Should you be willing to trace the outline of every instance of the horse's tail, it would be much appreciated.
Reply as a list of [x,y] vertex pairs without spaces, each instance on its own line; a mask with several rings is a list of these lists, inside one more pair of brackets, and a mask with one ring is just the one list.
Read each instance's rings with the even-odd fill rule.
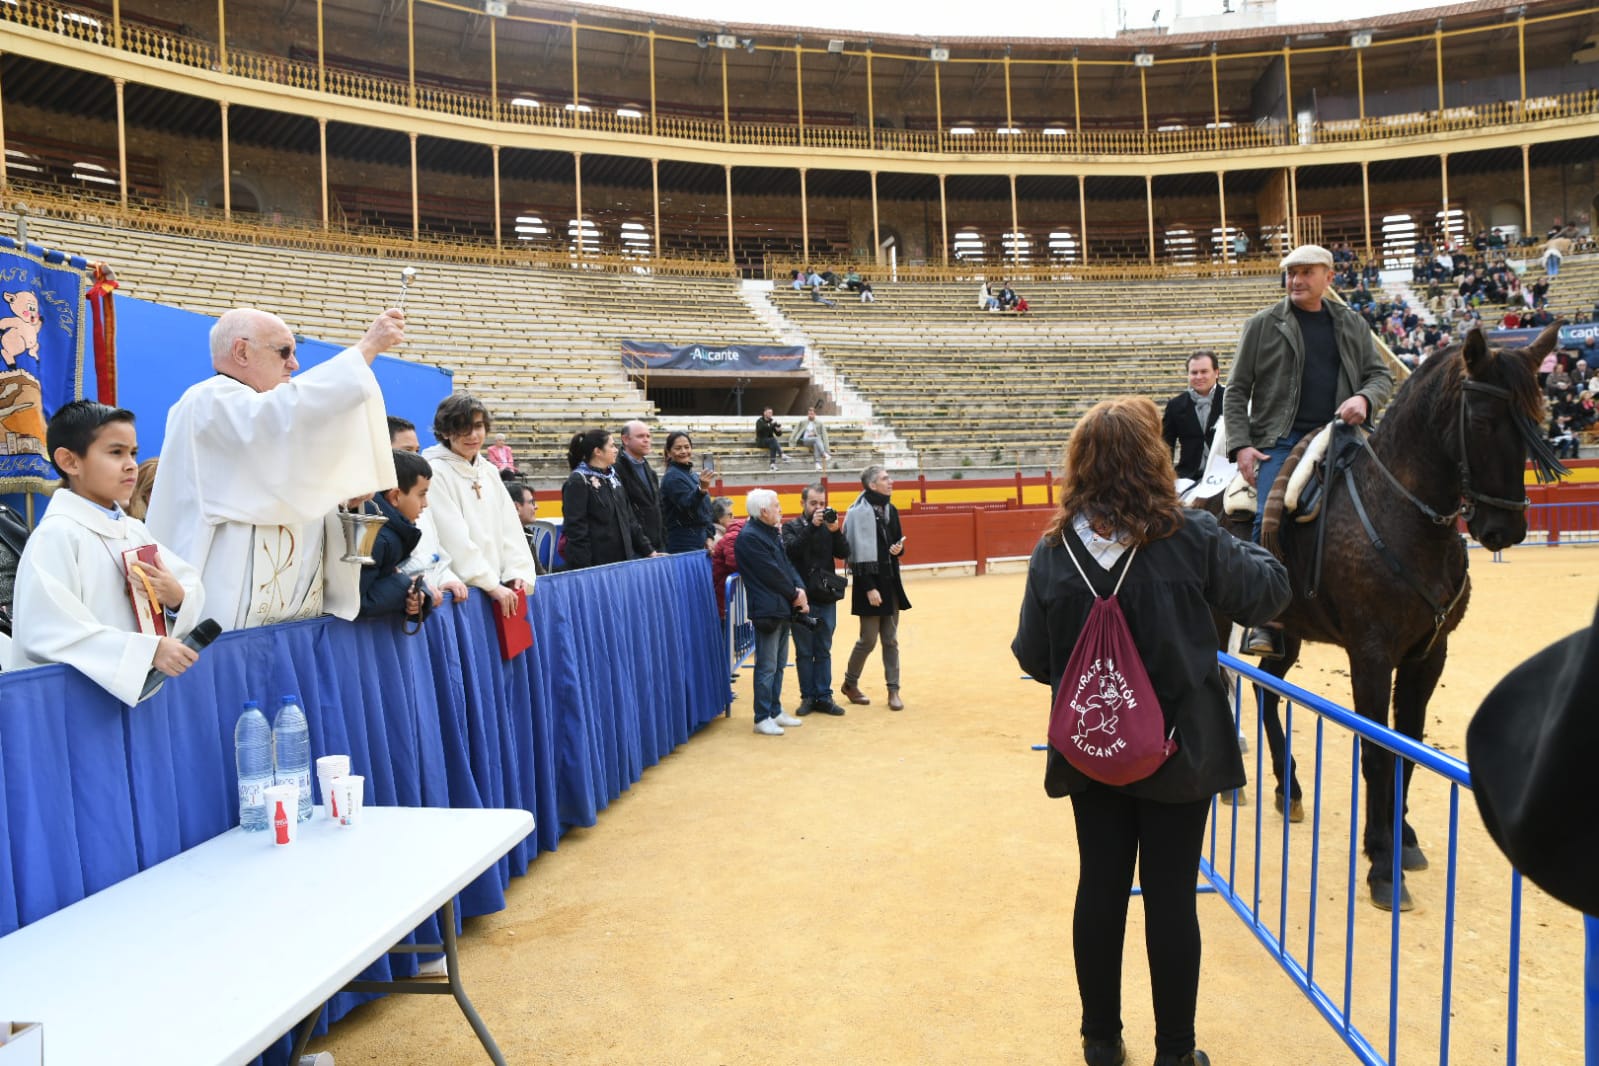
[[1283,556],[1279,532],[1284,516],[1284,500],[1287,487],[1305,451],[1316,434],[1308,434],[1292,450],[1265,498],[1261,532],[1261,545],[1282,560]]

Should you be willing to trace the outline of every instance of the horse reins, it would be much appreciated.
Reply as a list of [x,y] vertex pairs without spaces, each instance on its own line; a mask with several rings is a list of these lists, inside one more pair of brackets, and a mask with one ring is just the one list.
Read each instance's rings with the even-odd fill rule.
[[[1392,487],[1414,506],[1434,525],[1450,526],[1460,519],[1471,520],[1479,503],[1515,512],[1526,512],[1531,500],[1524,495],[1520,501],[1487,495],[1473,489],[1467,440],[1467,418],[1470,392],[1481,392],[1510,403],[1512,397],[1509,389],[1469,380],[1463,382],[1458,430],[1460,452],[1459,467],[1461,486],[1458,506],[1448,514],[1439,513],[1405,487],[1372,450],[1364,433],[1355,437],[1356,443]],[[1436,600],[1385,543],[1370,520],[1353,478],[1353,458],[1342,463],[1345,484],[1359,521],[1379,556],[1393,573],[1405,581],[1427,604],[1433,615],[1433,634],[1416,658],[1425,658],[1436,644],[1445,623],[1468,588],[1464,577],[1447,603]],[[1519,412],[1512,412],[1513,421],[1529,452],[1539,481],[1550,480],[1568,472],[1529,419]]]

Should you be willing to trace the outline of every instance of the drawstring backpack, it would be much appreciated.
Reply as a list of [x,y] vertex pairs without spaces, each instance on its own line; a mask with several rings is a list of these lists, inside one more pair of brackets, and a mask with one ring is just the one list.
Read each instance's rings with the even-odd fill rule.
[[1087,777],[1109,785],[1125,785],[1142,780],[1156,771],[1177,749],[1174,729],[1165,733],[1163,713],[1116,596],[1138,548],[1128,553],[1112,593],[1101,598],[1067,540],[1074,532],[1062,530],[1062,543],[1095,600],[1070,656],[1053,704],[1048,735],[1051,746]]

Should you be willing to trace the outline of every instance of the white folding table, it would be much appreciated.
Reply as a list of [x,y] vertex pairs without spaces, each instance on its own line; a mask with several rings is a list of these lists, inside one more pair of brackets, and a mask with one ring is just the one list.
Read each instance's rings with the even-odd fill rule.
[[[358,826],[341,828],[318,811],[291,846],[275,847],[266,832],[246,833],[236,828],[0,939],[0,1017],[42,1022],[46,1061],[52,1066],[118,1066],[246,1063],[302,1021],[297,1056],[328,997],[341,990],[453,994],[494,1062],[505,1061],[463,989],[455,945],[453,897],[533,829],[528,811],[367,807]],[[353,977],[392,950],[445,952],[449,981],[353,982]],[[433,912],[438,912],[444,942],[438,946],[397,944]]]

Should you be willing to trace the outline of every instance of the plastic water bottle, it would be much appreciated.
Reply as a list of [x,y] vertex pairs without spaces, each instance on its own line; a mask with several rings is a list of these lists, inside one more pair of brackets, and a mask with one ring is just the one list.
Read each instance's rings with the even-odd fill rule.
[[277,784],[295,784],[298,789],[298,821],[309,821],[312,812],[310,748],[307,721],[296,695],[284,695],[272,729],[275,780]]
[[265,831],[268,827],[264,790],[273,783],[273,735],[256,701],[244,703],[244,711],[236,722],[235,739],[240,827],[247,831]]

